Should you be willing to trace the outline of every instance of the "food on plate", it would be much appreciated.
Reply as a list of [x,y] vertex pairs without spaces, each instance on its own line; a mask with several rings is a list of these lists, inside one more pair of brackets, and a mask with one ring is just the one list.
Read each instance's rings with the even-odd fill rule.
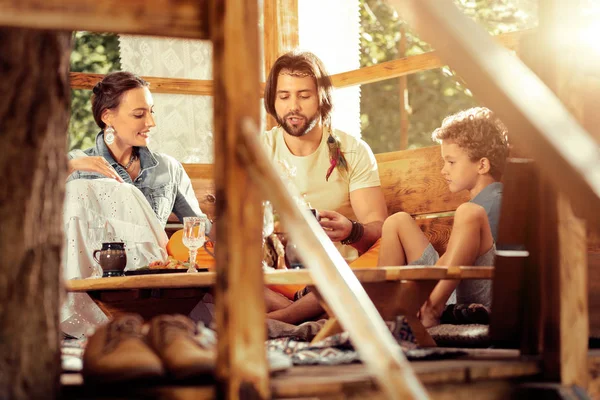
[[[151,269],[187,269],[190,263],[181,261],[176,259],[171,256],[169,256],[166,262],[158,261],[151,262],[148,267]],[[196,263],[195,266],[196,268],[200,268]]]

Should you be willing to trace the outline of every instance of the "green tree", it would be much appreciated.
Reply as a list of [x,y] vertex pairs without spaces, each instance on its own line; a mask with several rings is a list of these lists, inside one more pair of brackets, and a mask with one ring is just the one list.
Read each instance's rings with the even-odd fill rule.
[[[120,70],[120,54],[117,34],[108,33],[75,32],[73,49],[70,61],[71,72],[81,72],[105,74],[114,71]],[[99,129],[94,121],[91,109],[91,98],[92,92],[88,90],[72,90],[71,117],[69,124],[69,141],[68,146],[69,150],[89,148],[94,145],[94,139]]]
[[[409,75],[407,79],[410,112],[408,134],[409,148],[419,147],[432,145],[430,137],[432,131],[441,124],[444,117],[460,110],[478,105],[477,101],[454,73],[447,67]],[[416,36],[406,26],[406,51],[404,55],[399,54],[399,45],[401,28],[404,23],[386,0],[360,0],[361,26],[361,66],[367,66],[429,51],[431,47]],[[400,146],[400,102],[399,95],[400,87],[398,78],[364,85],[361,90],[361,120],[363,137],[376,153],[398,150]],[[454,0],[464,13],[474,19],[493,34],[529,28],[535,26],[536,0]]]

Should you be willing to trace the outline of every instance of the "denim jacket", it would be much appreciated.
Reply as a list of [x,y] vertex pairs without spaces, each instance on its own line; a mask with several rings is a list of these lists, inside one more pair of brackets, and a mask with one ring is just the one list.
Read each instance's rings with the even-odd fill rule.
[[[95,147],[84,150],[74,150],[68,153],[69,159],[87,156],[102,156],[107,160],[126,183],[132,184],[142,192],[154,211],[162,225],[166,225],[170,213],[174,212],[181,221],[187,216],[205,216],[200,207],[192,187],[190,179],[179,161],[165,154],[152,152],[146,147],[137,147],[141,166],[141,171],[137,178],[133,181],[124,168],[114,160],[104,141],[102,131],[96,137]],[[68,181],[74,179],[91,179],[106,178],[103,174],[84,171],[75,171],[69,176]],[[207,222],[206,232],[210,232],[211,224]]]

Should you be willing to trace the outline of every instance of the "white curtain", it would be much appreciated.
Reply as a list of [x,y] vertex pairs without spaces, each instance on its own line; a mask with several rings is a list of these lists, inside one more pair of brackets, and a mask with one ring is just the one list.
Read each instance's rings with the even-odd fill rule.
[[[185,163],[213,163],[213,147],[212,96],[164,94],[153,93],[157,126],[151,139],[149,147],[154,151],[166,153]],[[128,71],[144,76],[212,80],[212,43],[205,41],[187,40],[138,36],[120,35],[120,49],[122,70]]]
[[[360,68],[360,44],[359,37],[360,17],[358,0],[299,0],[299,34],[300,48],[314,53],[322,60],[330,75]],[[334,90],[332,123],[333,127],[360,138],[360,85],[347,88]]]
[[[358,0],[299,0],[299,26],[300,48],[314,53],[322,59],[329,73],[333,74],[359,68],[359,11]],[[212,97],[153,93],[157,125],[149,146],[152,150],[166,153],[185,163],[213,163],[213,140]],[[207,41],[199,41],[127,35],[120,35],[121,69],[145,76],[212,80],[212,44]],[[333,126],[350,134],[360,136],[360,89],[358,86],[334,91]]]

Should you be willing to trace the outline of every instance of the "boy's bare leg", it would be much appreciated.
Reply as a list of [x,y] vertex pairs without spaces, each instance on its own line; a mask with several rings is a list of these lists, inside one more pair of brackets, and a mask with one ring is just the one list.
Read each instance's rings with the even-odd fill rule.
[[[477,258],[489,250],[493,244],[493,239],[487,216],[483,207],[473,203],[464,203],[457,209],[452,230],[446,252],[435,265],[446,266],[464,266],[473,265]],[[421,309],[420,316],[422,322],[425,327],[431,327],[439,324],[439,320],[444,309],[446,302],[460,282],[459,280],[442,280],[436,285],[429,299]]]
[[405,265],[420,258],[429,243],[427,239],[419,227],[411,216],[404,212],[399,212],[387,218],[384,223],[382,230],[381,248],[379,253],[378,266],[398,266]]

